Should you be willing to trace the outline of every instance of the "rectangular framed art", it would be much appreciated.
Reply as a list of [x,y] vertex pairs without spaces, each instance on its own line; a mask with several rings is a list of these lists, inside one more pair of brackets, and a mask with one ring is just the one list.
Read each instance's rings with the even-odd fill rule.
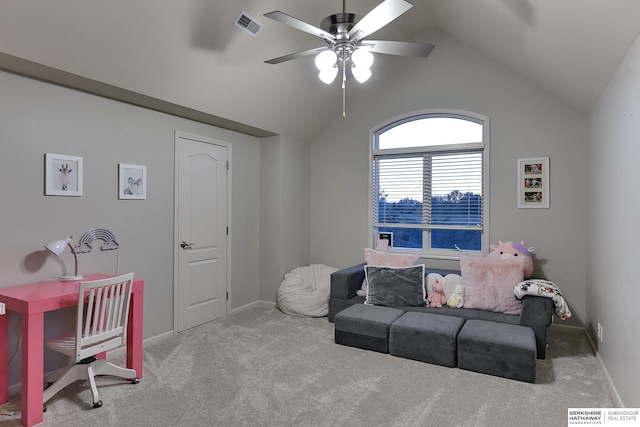
[[118,187],[119,199],[146,199],[146,189],[147,185],[146,170],[146,166],[120,163],[119,166],[119,185]]
[[82,196],[83,188],[83,157],[72,156],[49,153],[45,153],[45,195],[58,196]]
[[517,160],[518,168],[518,208],[549,208],[549,157],[538,157],[536,158],[522,158]]

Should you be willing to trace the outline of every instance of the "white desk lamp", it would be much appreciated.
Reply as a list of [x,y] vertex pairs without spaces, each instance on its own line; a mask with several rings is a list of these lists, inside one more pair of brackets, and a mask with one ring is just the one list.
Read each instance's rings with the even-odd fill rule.
[[74,236],[70,236],[60,240],[53,241],[43,246],[47,249],[52,253],[58,257],[60,257],[64,251],[67,246],[71,249],[75,262],[75,276],[66,275],[66,267],[63,262],[64,271],[63,275],[59,280],[66,281],[73,281],[80,280],[84,278],[84,276],[78,274],[78,267],[77,256],[76,252],[70,243],[73,237]]

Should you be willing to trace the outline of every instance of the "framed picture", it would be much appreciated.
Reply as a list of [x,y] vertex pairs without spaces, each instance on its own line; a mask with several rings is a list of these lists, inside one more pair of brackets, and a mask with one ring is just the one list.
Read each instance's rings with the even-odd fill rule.
[[391,232],[378,232],[377,234],[376,249],[381,250],[385,250],[393,247],[393,233]]
[[49,153],[45,153],[45,195],[60,196],[82,196],[83,188],[83,157],[72,156]]
[[146,189],[147,185],[146,170],[146,166],[120,163],[119,166],[119,199],[146,199]]
[[539,157],[537,158],[523,158],[517,160],[518,166],[518,208],[549,208],[549,157]]

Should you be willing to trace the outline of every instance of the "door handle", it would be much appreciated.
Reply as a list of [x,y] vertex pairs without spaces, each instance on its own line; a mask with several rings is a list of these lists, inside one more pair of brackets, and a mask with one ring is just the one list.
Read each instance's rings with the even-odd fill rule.
[[190,249],[196,244],[194,243],[187,243],[187,242],[183,240],[180,244],[180,247],[183,249]]

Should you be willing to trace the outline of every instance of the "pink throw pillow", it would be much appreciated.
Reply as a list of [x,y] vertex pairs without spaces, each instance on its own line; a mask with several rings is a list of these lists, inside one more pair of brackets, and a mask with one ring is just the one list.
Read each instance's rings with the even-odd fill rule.
[[[419,258],[419,254],[398,254],[374,250],[369,248],[364,248],[364,257],[367,265],[376,266],[399,267],[409,267],[417,264]],[[365,277],[360,290],[356,291],[358,296],[366,296],[367,290],[367,279]]]
[[514,287],[524,279],[524,258],[517,259],[499,260],[461,256],[460,260],[462,281],[465,291],[464,308],[478,309],[509,314],[520,314],[521,308],[521,302],[516,299],[514,293]]
[[416,264],[419,258],[419,254],[398,254],[378,251],[368,248],[364,248],[364,257],[367,265],[378,266],[401,267],[408,267]]

